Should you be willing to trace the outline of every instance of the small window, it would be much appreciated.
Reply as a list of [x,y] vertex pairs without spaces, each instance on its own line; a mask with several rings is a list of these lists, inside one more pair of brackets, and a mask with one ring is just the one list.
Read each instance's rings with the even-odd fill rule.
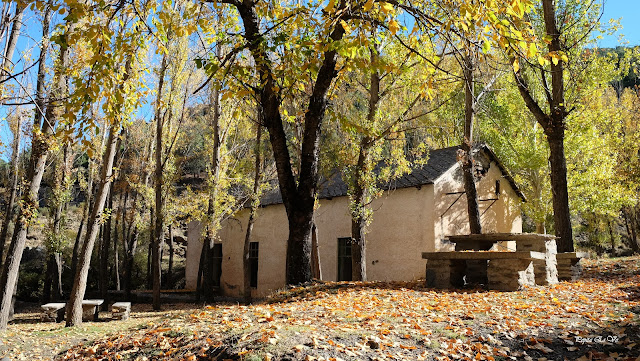
[[499,196],[500,194],[501,189],[500,186],[500,180],[496,180],[495,185],[495,192],[496,196]]
[[250,274],[251,278],[250,279],[250,286],[257,289],[258,277],[258,269],[259,247],[259,242],[250,242],[249,247],[249,252]]
[[338,274],[337,281],[352,281],[352,267],[351,244],[351,237],[345,237],[343,238],[338,238]]

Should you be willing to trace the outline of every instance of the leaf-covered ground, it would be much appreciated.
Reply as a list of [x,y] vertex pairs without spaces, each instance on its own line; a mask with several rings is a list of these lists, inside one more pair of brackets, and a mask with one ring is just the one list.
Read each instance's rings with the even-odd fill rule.
[[424,288],[421,283],[325,283],[290,289],[279,293],[262,303],[250,306],[230,305],[215,305],[199,310],[169,316],[161,322],[145,323],[127,332],[118,331],[94,342],[74,347],[57,355],[60,360],[94,359],[257,360],[384,360],[456,359],[613,360],[640,360],[640,257],[588,261],[584,278],[575,282],[565,282],[549,287],[534,287],[516,292],[500,292],[477,290],[458,290],[444,291]]

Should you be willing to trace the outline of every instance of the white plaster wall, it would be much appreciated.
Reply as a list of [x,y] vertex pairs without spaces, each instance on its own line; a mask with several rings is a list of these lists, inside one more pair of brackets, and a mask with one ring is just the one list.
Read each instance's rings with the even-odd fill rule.
[[[367,270],[369,280],[411,280],[423,277],[424,269],[424,262],[421,258],[421,251],[435,251],[433,223],[433,185],[426,185],[419,188],[403,188],[384,193],[383,197],[373,202],[374,215],[367,237]],[[286,243],[288,228],[284,206],[280,204],[261,208],[255,223],[252,238],[252,242],[259,242],[258,286],[252,294],[257,298],[285,286]],[[338,197],[331,199],[321,199],[315,215],[317,224],[320,259],[323,279],[333,281],[337,280],[337,270],[338,238],[351,236],[351,226],[347,197]],[[218,236],[223,246],[223,258],[221,284],[223,294],[231,296],[240,296],[242,284],[242,252],[248,217],[248,210],[241,210],[234,218],[224,222]],[[191,243],[191,239],[195,237],[196,228],[189,228],[189,245],[196,244],[197,250],[188,251],[187,268],[192,264],[196,272],[187,272],[187,285],[195,285],[201,243]]]
[[[520,204],[520,199],[500,170],[495,162],[491,162],[490,168],[485,176],[478,182],[477,187],[482,228],[483,233],[498,232],[507,232],[520,233],[522,229],[522,222]],[[445,236],[452,235],[469,234],[466,194],[446,194],[450,193],[464,192],[461,168],[457,164],[435,181],[435,197],[438,201],[435,205],[435,236],[437,249],[443,251],[453,249],[453,245],[441,242]],[[489,200],[496,198],[495,187],[496,180],[500,180],[500,193],[496,202]],[[515,249],[515,245],[509,243],[508,248]]]
[[[444,212],[458,196],[444,193],[462,191],[461,175],[457,165],[439,178],[434,185],[398,189],[386,192],[372,204],[374,212],[367,236],[367,271],[369,280],[411,280],[424,277],[424,262],[421,258],[421,253],[427,251],[447,250],[452,245],[443,245],[440,240],[446,235],[469,233],[466,212],[466,199],[463,194],[448,212]],[[281,204],[260,208],[251,241],[259,242],[258,286],[253,293],[253,297],[260,297],[285,286],[286,245],[288,226],[284,206]],[[315,215],[318,229],[319,252],[323,279],[333,281],[337,279],[337,238],[351,236],[351,223],[348,211],[348,197],[338,197],[331,199],[321,199]],[[501,179],[501,192],[499,198],[482,217],[483,232],[522,232],[519,198],[493,161],[487,175],[478,184],[479,199],[495,198],[495,180]],[[223,258],[221,284],[223,294],[231,296],[240,296],[242,284],[242,255],[249,210],[241,210],[235,217],[224,222],[217,238],[222,244]],[[189,246],[187,253],[187,288],[195,288],[201,246],[200,225],[189,225]],[[491,202],[480,202],[481,214]]]

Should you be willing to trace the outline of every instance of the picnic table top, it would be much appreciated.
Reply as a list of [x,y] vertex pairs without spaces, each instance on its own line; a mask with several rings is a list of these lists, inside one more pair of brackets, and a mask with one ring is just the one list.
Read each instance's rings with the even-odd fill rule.
[[453,235],[445,236],[445,239],[453,243],[476,242],[490,242],[492,243],[500,241],[514,241],[518,242],[535,241],[548,241],[556,239],[557,237],[553,235],[532,233],[488,233],[484,234]]
[[42,307],[40,308],[46,309],[44,310],[57,309],[55,310],[65,307],[66,303],[48,303],[40,306]]
[[94,299],[90,300],[83,300],[82,303],[83,306],[87,305],[96,306],[102,305],[104,302],[104,300],[100,299]]
[[450,259],[467,260],[477,260],[500,259],[534,259],[545,260],[545,254],[541,252],[529,251],[506,252],[484,251],[450,251],[446,252],[422,252],[422,259],[437,260],[446,260]]

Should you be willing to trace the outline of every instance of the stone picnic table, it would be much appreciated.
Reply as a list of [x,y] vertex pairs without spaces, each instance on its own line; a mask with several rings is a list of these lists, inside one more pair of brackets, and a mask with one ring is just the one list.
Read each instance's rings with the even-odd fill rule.
[[[457,235],[448,236],[444,239],[456,244],[454,252],[422,252],[422,258],[428,260],[426,270],[427,286],[440,288],[459,287],[467,283],[477,283],[486,284],[490,289],[505,290],[516,290],[525,285],[547,285],[556,283],[560,280],[575,279],[580,271],[579,261],[582,256],[575,253],[567,253],[557,254],[556,237],[552,235],[529,233],[489,233],[485,234]],[[494,249],[502,247],[507,249],[501,242],[515,242],[516,250],[499,251]]]
[[[66,307],[66,303],[62,302],[55,302],[42,305],[43,313],[40,320],[47,322],[61,322],[64,318]],[[82,317],[84,321],[98,321],[99,310],[98,306],[103,305],[104,300],[100,299],[82,300]]]

